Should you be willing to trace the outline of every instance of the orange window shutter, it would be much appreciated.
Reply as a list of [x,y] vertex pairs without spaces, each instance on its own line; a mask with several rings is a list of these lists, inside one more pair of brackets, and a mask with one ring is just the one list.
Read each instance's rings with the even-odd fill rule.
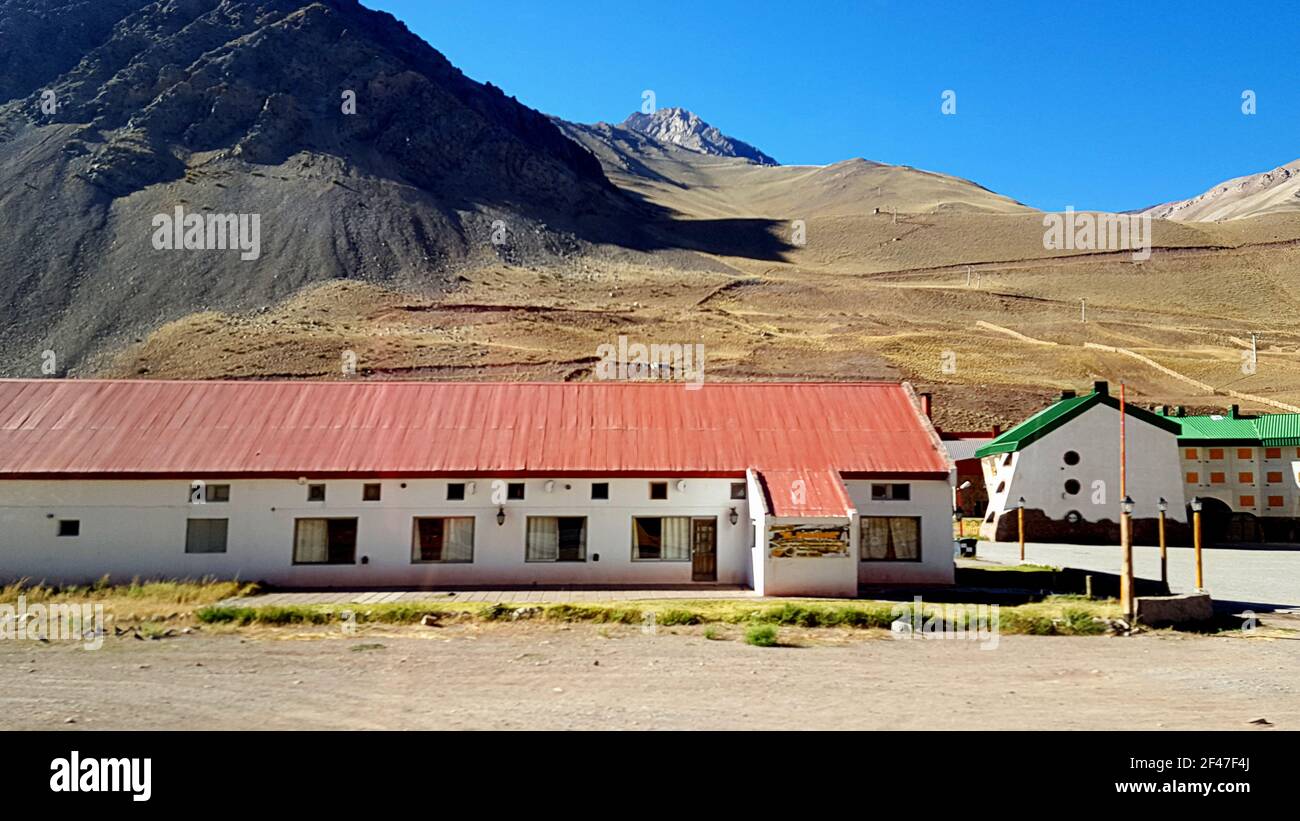
[[1268,471],[1266,478],[1268,483],[1279,483],[1283,481],[1283,474],[1279,471]]
[[1270,495],[1268,498],[1268,505],[1271,507],[1280,507],[1284,506],[1284,496]]
[[1189,459],[1194,460],[1198,458],[1198,450],[1195,448],[1189,448],[1185,450],[1185,458]]
[[1251,472],[1240,472],[1239,475],[1238,482],[1244,484],[1254,484],[1253,473]]
[[1255,497],[1252,495],[1242,495],[1240,498],[1240,502],[1241,506],[1246,507],[1253,507],[1255,504]]
[[1225,474],[1221,472],[1211,472],[1210,479],[1211,483],[1216,484],[1223,484],[1225,481]]
[[1272,459],[1276,459],[1281,458],[1281,448],[1266,448],[1266,458]]
[[1224,458],[1224,450],[1220,448],[1211,448],[1209,451],[1209,459],[1220,460]]
[[1251,459],[1253,455],[1252,449],[1248,448],[1237,448],[1237,458],[1247,460]]
[[1186,482],[1189,484],[1195,484],[1199,482],[1199,474],[1196,472],[1188,472],[1186,475]]

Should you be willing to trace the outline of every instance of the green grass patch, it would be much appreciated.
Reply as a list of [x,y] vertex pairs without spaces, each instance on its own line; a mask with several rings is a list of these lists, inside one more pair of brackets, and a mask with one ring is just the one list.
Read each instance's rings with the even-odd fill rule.
[[[642,625],[652,613],[658,626],[735,624],[747,627],[758,626],[816,628],[888,629],[895,619],[914,620],[915,603],[864,600],[828,601],[794,600],[779,603],[739,600],[638,601],[634,607],[624,603],[500,603],[496,604],[421,602],[362,605],[300,605],[234,606],[212,605],[199,609],[195,614],[200,623],[245,626],[327,625],[350,619],[359,624],[416,624],[426,615],[434,615],[443,620],[505,621],[544,620],[549,622]],[[1091,635],[1106,631],[1105,619],[1120,615],[1115,601],[1091,601],[1079,596],[1057,596],[1033,603],[999,608],[998,627],[1003,634],[1065,635]],[[916,616],[922,622],[936,619],[943,625],[971,628],[978,612],[973,604],[922,604]]]
[[747,627],[744,637],[745,643],[760,647],[770,647],[777,646],[779,638],[778,628],[770,624],[758,624]]

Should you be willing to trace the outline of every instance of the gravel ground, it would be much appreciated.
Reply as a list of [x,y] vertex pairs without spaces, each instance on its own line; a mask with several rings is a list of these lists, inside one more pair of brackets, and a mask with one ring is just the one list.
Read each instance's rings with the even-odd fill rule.
[[995,650],[971,641],[894,640],[881,631],[782,629],[783,647],[759,648],[742,643],[738,627],[723,628],[723,640],[705,639],[702,627],[662,629],[655,636],[624,626],[468,623],[436,628],[367,628],[349,637],[325,630],[251,629],[241,633],[199,633],[151,642],[112,637],[96,652],[65,644],[0,641],[0,729],[263,729],[274,728],[595,729],[809,728],[854,729],[1027,728],[1106,729],[1245,729],[1253,719],[1266,718],[1279,729],[1300,729],[1300,631],[1277,631],[1270,637],[1180,635],[1161,632],[1126,638],[1002,636]]

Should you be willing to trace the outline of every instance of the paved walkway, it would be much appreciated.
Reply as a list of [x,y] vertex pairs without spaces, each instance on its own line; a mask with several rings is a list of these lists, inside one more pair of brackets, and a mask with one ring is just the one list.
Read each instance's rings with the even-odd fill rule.
[[258,606],[320,604],[375,604],[401,602],[490,603],[570,603],[675,599],[690,600],[761,599],[747,587],[710,585],[706,587],[647,589],[586,589],[538,588],[483,590],[434,590],[275,592],[246,597],[237,597],[221,601],[220,605],[243,606]]
[[[1248,549],[1222,548],[1204,548],[1202,558],[1204,582],[1212,597],[1217,600],[1280,606],[1300,606],[1300,551],[1292,547],[1253,547]],[[1121,565],[1120,547],[1114,546],[1026,543],[1026,562],[1102,572],[1119,573]],[[1168,547],[1168,566],[1170,589],[1176,593],[1191,592],[1195,586],[1194,551],[1189,547]],[[1160,579],[1159,548],[1154,546],[1134,546],[1134,572],[1139,578]],[[1018,562],[1018,544],[980,542],[978,548],[978,558],[1013,565]]]

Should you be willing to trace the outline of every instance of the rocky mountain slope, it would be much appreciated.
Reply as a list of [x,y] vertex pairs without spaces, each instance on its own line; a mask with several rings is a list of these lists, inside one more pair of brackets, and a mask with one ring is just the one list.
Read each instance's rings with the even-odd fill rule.
[[1218,184],[1196,197],[1155,206],[1144,211],[1157,218],[1188,221],[1210,221],[1243,218],[1275,213],[1300,212],[1300,159],[1266,172],[1238,177]]
[[633,113],[621,124],[623,128],[642,134],[659,142],[679,147],[689,151],[712,156],[731,157],[747,160],[759,165],[775,166],[779,164],[775,159],[749,144],[723,134],[720,130],[704,121],[694,113],[679,107],[659,108],[652,113]]
[[[177,316],[210,307],[240,309],[273,303],[308,282],[339,278],[393,281],[428,291],[445,287],[458,263],[564,258],[593,241],[635,245],[639,211],[608,182],[594,157],[565,137],[550,121],[492,86],[471,80],[394,18],[349,0],[0,0],[0,225],[0,373],[28,373],[49,349],[60,373],[103,345],[117,343]],[[226,250],[157,250],[154,219],[179,209],[192,214],[257,214],[260,227],[260,255],[252,260]]]

